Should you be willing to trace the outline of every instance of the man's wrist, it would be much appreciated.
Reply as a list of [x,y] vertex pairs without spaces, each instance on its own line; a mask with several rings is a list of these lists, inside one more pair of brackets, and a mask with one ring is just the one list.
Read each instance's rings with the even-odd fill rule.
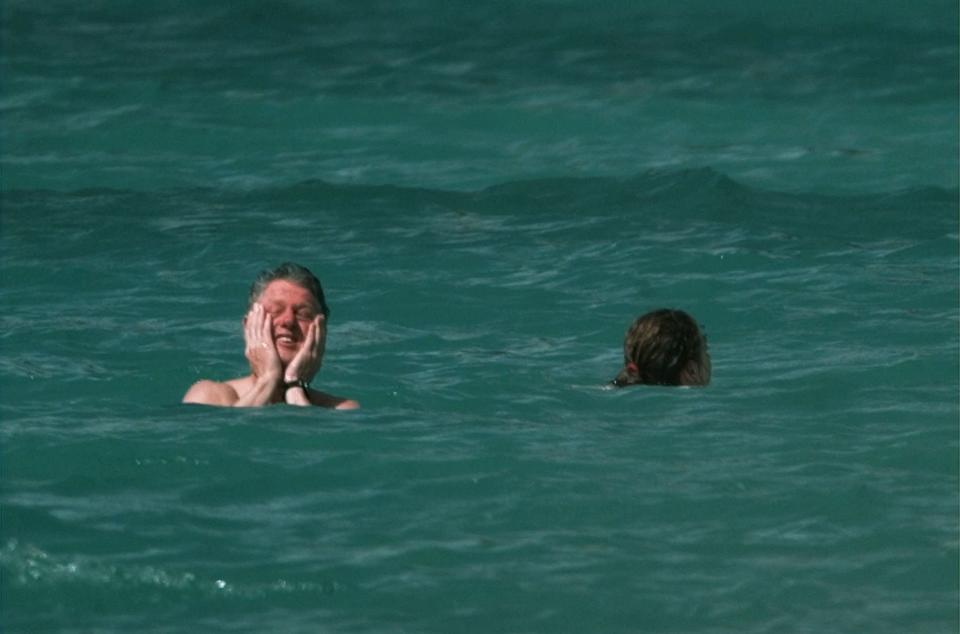
[[282,373],[268,372],[261,375],[255,375],[257,382],[275,386],[284,382],[284,378]]
[[293,405],[305,406],[311,404],[310,397],[309,387],[307,383],[301,379],[290,381],[284,381],[284,399],[286,403]]
[[296,388],[302,388],[306,393],[309,389],[309,384],[308,382],[298,378],[299,379],[288,380],[284,380],[283,384],[285,390]]

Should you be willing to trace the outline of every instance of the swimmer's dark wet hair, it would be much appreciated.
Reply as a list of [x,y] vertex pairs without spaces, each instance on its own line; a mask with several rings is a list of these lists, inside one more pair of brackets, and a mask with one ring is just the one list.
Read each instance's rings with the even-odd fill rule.
[[326,302],[322,286],[318,278],[308,269],[298,264],[290,262],[285,262],[274,268],[261,271],[255,279],[251,286],[249,295],[248,308],[253,305],[271,282],[278,280],[286,280],[304,288],[310,292],[317,301],[324,316],[329,317],[330,310]]
[[637,384],[703,386],[709,383],[711,376],[711,363],[706,339],[694,319],[683,311],[672,309],[658,309],[638,317],[626,332],[624,343],[624,367],[612,382],[617,387]]

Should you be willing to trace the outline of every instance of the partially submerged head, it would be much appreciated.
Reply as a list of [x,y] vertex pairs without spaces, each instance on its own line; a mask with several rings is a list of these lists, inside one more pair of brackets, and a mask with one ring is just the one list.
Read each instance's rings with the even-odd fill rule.
[[315,301],[318,309],[325,317],[329,317],[329,308],[326,303],[324,293],[319,279],[306,268],[293,262],[285,262],[274,268],[261,271],[251,285],[249,294],[248,309],[259,300],[270,283],[279,280],[284,280],[299,286],[308,291]]
[[638,317],[626,332],[624,343],[624,367],[612,382],[619,387],[638,384],[704,386],[709,383],[711,375],[711,365],[706,339],[694,319],[683,311],[671,309],[658,309]]

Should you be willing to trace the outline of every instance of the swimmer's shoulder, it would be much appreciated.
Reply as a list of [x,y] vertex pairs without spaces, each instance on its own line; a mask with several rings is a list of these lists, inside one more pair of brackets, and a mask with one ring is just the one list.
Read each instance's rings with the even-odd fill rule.
[[186,403],[222,406],[232,406],[239,398],[239,389],[244,379],[238,379],[222,382],[204,379],[196,382],[189,388],[183,397],[182,402]]
[[346,410],[359,409],[360,405],[358,401],[351,399],[334,395],[311,388],[309,396],[311,403],[317,406],[341,410]]

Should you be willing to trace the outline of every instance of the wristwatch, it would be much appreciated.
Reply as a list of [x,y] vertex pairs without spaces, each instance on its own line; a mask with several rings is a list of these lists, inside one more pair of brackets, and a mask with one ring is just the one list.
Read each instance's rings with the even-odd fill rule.
[[304,392],[308,392],[309,388],[309,384],[302,379],[297,379],[292,381],[286,381],[284,385],[285,391],[292,388],[297,387],[303,388]]

